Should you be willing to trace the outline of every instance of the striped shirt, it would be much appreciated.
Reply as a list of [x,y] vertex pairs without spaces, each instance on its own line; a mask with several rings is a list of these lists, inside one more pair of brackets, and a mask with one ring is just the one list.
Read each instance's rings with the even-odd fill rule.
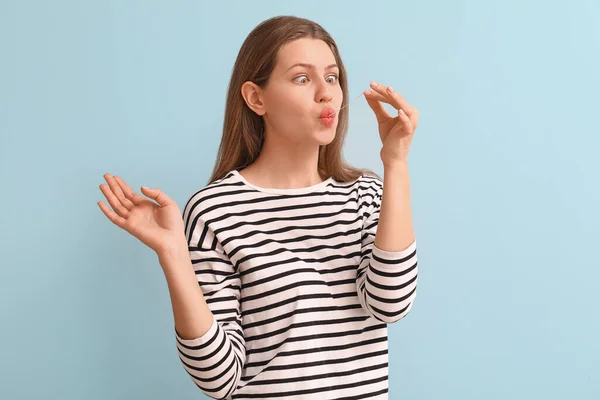
[[379,178],[364,175],[352,182],[338,182],[332,178],[310,187],[295,189],[267,189],[252,185],[236,170],[232,170],[227,176],[202,188],[186,202],[183,215],[191,260],[204,297],[215,318],[211,328],[200,338],[183,340],[175,329],[176,342],[181,362],[195,384],[209,397],[219,399],[388,399],[388,346],[387,325],[403,318],[411,308],[416,294],[417,278],[416,241],[403,251],[393,252],[383,251],[374,245],[384,184]]

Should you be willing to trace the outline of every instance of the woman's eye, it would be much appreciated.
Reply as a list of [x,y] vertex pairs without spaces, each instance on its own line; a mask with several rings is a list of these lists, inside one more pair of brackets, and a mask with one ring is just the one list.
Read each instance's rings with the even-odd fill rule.
[[[302,84],[306,83],[308,81],[308,77],[306,75],[302,75],[295,78],[295,82]],[[335,75],[330,75],[325,78],[325,80],[329,83],[336,83],[338,79],[338,76],[334,74]]]

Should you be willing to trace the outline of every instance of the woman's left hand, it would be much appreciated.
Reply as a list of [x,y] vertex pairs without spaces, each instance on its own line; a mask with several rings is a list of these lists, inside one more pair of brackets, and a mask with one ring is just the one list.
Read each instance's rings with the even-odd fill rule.
[[[393,166],[398,164],[407,163],[408,157],[408,151],[418,123],[418,113],[417,109],[408,104],[402,95],[394,91],[391,86],[386,87],[373,81],[370,85],[372,89],[364,92],[369,106],[373,109],[378,123],[380,136],[383,146],[380,155],[383,162],[384,166]],[[398,112],[397,116],[393,117],[386,111],[382,103],[387,103],[394,107]]]

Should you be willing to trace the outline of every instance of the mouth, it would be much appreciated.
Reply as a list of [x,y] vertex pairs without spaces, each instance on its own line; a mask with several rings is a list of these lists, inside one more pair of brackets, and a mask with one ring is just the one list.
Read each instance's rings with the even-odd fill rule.
[[334,123],[335,119],[336,113],[334,109],[330,107],[325,107],[321,112],[319,117],[321,122],[322,123],[327,126],[331,126]]

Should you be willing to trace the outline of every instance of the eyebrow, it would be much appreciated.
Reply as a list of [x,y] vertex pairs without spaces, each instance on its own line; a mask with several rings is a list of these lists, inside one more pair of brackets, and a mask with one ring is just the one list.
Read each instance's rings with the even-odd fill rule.
[[[308,69],[316,69],[316,66],[312,64],[304,63],[298,63],[293,65],[286,71],[288,71],[292,69],[292,68],[300,66],[300,67],[304,67]],[[328,70],[334,68],[338,68],[338,65],[336,64],[332,64],[325,67],[325,70]]]

